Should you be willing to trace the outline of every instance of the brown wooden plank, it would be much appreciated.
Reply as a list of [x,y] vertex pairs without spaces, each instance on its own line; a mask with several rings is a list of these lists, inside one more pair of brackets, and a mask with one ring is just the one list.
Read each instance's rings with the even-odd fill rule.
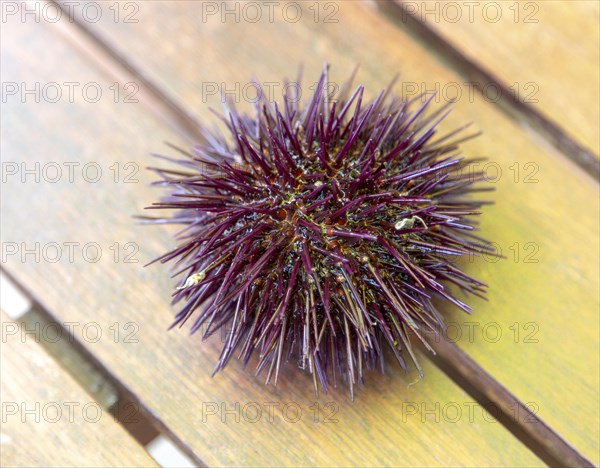
[[[469,271],[491,285],[490,302],[473,301],[477,314],[468,318],[448,310],[450,324],[460,332],[459,345],[496,378],[594,462],[598,463],[598,342],[598,191],[597,183],[530,132],[525,131],[490,104],[464,86],[454,112],[447,121],[454,127],[472,119],[485,134],[466,145],[467,154],[489,156],[490,184],[496,188],[496,205],[486,210],[482,227],[483,236],[495,241],[508,259],[496,263],[481,261],[469,265]],[[311,11],[305,10],[303,22],[291,23],[281,19],[256,25],[229,15],[223,22],[218,12],[202,21],[202,6],[193,2],[143,4],[138,13],[139,23],[123,25],[108,21],[91,26],[117,48],[126,43],[131,63],[149,72],[206,120],[210,118],[206,104],[219,105],[219,96],[207,94],[207,85],[232,90],[239,83],[238,97],[243,101],[243,88],[252,74],[256,74],[261,82],[276,81],[283,75],[294,76],[298,61],[305,63],[305,76],[311,81],[325,60],[334,61],[332,72],[334,82],[348,75],[356,63],[361,63],[360,80],[374,93],[397,72],[412,86],[444,90],[462,83],[461,78],[429,57],[424,50],[399,29],[357,2],[338,3],[337,23],[315,22]],[[186,39],[173,48],[162,39],[179,34]],[[497,329],[501,335],[498,339],[491,333]]]
[[117,423],[112,415],[105,410],[94,400],[37,344],[35,335],[27,335],[17,322],[12,321],[2,311],[0,315],[2,328],[2,349],[0,365],[2,375],[1,386],[2,423],[0,446],[3,466],[77,466],[157,466],[144,449]]
[[[492,73],[514,96],[540,110],[544,116],[564,128],[580,142],[599,156],[600,96],[600,6],[598,2],[585,0],[533,2],[529,1],[468,3],[464,2],[404,1],[396,0],[405,7],[405,15],[412,14],[466,56]],[[490,100],[497,100],[497,90],[490,89]]]
[[[144,171],[137,174],[138,183],[115,183],[110,168],[114,161],[146,164],[148,152],[161,149],[164,138],[179,144],[178,139],[163,129],[142,107],[104,99],[90,105],[79,99],[74,103],[22,102],[13,100],[6,103],[10,118],[3,121],[2,151],[7,161],[47,164],[53,162],[96,162],[110,175],[93,184],[78,175],[72,183],[65,177],[53,184],[10,177],[3,187],[10,195],[2,199],[4,245],[12,241],[27,247],[40,244],[40,259],[10,255],[5,266],[61,322],[76,322],[77,340],[150,410],[179,443],[207,464],[252,465],[376,464],[419,465],[540,465],[540,461],[439,370],[420,357],[428,378],[410,386],[416,376],[403,376],[396,366],[391,366],[385,376],[373,373],[353,404],[345,387],[315,398],[311,379],[291,366],[286,369],[277,388],[267,386],[237,363],[213,380],[208,376],[217,359],[218,338],[203,344],[198,337],[188,338],[185,331],[164,331],[174,312],[168,304],[172,282],[163,268],[144,269],[140,266],[172,244],[169,230],[134,225],[130,217],[158,195],[146,185],[153,177]],[[112,84],[90,68],[53,34],[50,26],[9,23],[4,27],[2,65],[7,80],[19,82],[34,78],[43,82],[96,81],[103,90]],[[96,263],[84,258],[82,249],[77,249],[72,262],[65,253],[54,264],[43,247],[52,242],[98,243],[103,255]],[[133,257],[138,263],[125,262],[125,243],[134,241],[141,249]],[[253,423],[256,406],[262,411],[259,420]],[[118,241],[119,259],[110,248]],[[458,408],[461,414],[456,421],[451,411]],[[300,421],[294,422],[295,411],[301,411]],[[27,199],[27,209],[17,202]],[[52,59],[37,60],[42,54]]]
[[[540,107],[526,101],[533,101],[532,94],[539,91],[537,83],[528,82],[523,86],[528,92],[525,99],[519,89],[519,84],[513,83],[511,88],[489,69],[463,53],[459,47],[445,40],[442,35],[422,21],[412,8],[412,4],[405,4],[392,1],[375,0],[380,11],[424,46],[431,55],[458,73],[471,89],[475,90],[497,105],[499,109],[528,129],[533,131],[557,149],[559,153],[570,159],[598,181],[600,177],[600,160],[596,151],[579,142],[561,122],[545,116]],[[513,1],[514,8],[518,5]],[[497,4],[492,5],[499,9]]]

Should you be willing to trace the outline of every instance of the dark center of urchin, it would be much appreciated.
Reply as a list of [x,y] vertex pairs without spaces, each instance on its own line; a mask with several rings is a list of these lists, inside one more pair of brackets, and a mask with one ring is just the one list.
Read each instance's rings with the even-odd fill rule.
[[442,298],[467,311],[469,307],[454,297],[447,285],[481,297],[486,286],[463,272],[456,264],[456,258],[488,251],[485,243],[473,235],[473,219],[482,203],[467,197],[482,175],[469,169],[469,161],[458,156],[458,140],[451,141],[457,131],[433,140],[437,124],[446,115],[443,108],[426,116],[428,100],[417,105],[383,92],[363,107],[361,86],[352,94],[343,90],[334,102],[324,95],[327,74],[323,72],[313,98],[304,106],[284,98],[282,112],[275,104],[262,99],[253,118],[230,110],[225,119],[229,136],[205,130],[207,143],[179,162],[186,170],[155,169],[171,192],[168,198],[152,207],[176,210],[167,221],[185,225],[179,236],[180,246],[160,258],[164,262],[176,259],[181,281],[174,293],[174,302],[185,301],[173,325],[182,325],[195,314],[192,333],[204,325],[206,336],[226,327],[223,348],[215,372],[223,368],[235,353],[246,365],[256,349],[258,353],[257,373],[268,367],[267,383],[293,354],[303,369],[308,369],[324,388],[341,373],[351,385],[363,378],[363,370],[383,366],[383,343],[388,344],[403,367],[406,352],[419,368],[411,349],[411,339],[425,340],[425,332],[443,327],[443,320],[433,301]]

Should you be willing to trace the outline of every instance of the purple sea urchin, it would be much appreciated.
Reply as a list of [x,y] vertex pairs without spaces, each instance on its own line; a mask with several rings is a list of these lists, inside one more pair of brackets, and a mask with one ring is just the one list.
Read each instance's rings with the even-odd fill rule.
[[214,372],[223,369],[235,352],[246,366],[255,348],[259,351],[257,373],[268,366],[267,380],[276,379],[282,363],[297,352],[300,367],[309,370],[325,390],[338,373],[347,376],[350,387],[363,377],[363,368],[383,367],[383,344],[388,343],[403,368],[405,353],[418,365],[411,349],[411,338],[426,342],[423,332],[443,326],[443,319],[431,300],[441,298],[468,312],[469,307],[452,295],[448,285],[481,297],[486,286],[463,272],[455,263],[459,257],[488,251],[485,243],[471,233],[475,225],[473,218],[482,204],[467,197],[483,175],[467,169],[471,161],[458,157],[459,129],[433,141],[437,124],[446,116],[447,105],[428,115],[424,112],[432,98],[409,101],[393,96],[388,88],[364,105],[362,85],[352,92],[350,79],[333,100],[327,94],[327,73],[325,69],[309,102],[304,106],[285,95],[281,107],[261,96],[252,118],[229,107],[223,120],[229,134],[226,138],[218,130],[204,131],[207,142],[178,162],[184,170],[155,169],[162,178],[157,183],[170,189],[169,197],[152,208],[175,209],[173,216],[160,220],[186,225],[178,236],[182,244],[158,259],[162,262],[176,260],[182,279],[174,293],[173,302],[185,301],[172,326],[182,325],[194,315],[192,333],[204,325],[206,337],[222,327],[230,327]]

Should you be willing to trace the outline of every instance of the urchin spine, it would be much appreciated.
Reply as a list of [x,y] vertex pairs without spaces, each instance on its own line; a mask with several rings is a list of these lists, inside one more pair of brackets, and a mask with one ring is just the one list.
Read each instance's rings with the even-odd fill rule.
[[268,367],[267,381],[277,378],[281,364],[296,352],[300,367],[309,370],[325,391],[338,374],[345,375],[351,387],[363,378],[363,370],[383,366],[383,343],[388,343],[403,368],[405,351],[419,368],[412,349],[411,338],[425,342],[425,330],[443,327],[443,318],[431,301],[437,296],[468,312],[469,306],[450,294],[449,283],[465,292],[482,297],[486,286],[463,272],[453,259],[490,251],[486,243],[472,233],[481,203],[470,198],[475,183],[484,180],[482,174],[468,169],[470,161],[460,157],[456,130],[433,141],[438,123],[448,114],[445,106],[426,116],[431,97],[412,110],[416,104],[382,91],[371,101],[363,105],[363,86],[351,93],[351,82],[346,83],[334,101],[327,95],[327,73],[325,69],[307,106],[284,96],[282,109],[262,96],[254,116],[241,115],[231,107],[223,119],[229,135],[204,129],[206,142],[177,162],[183,169],[155,169],[162,179],[156,183],[171,190],[168,197],[151,208],[175,210],[173,215],[159,220],[185,225],[178,237],[181,245],[159,258],[161,262],[174,261],[182,280],[174,292],[173,303],[184,302],[173,324],[181,326],[194,315],[193,332],[205,325],[205,337],[226,325],[229,329],[215,372],[223,368],[236,352],[246,366],[255,350],[259,353],[257,373]]

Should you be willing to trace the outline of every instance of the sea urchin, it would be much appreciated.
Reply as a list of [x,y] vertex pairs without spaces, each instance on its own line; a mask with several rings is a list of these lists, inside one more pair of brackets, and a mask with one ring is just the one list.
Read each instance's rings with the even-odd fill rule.
[[202,327],[205,337],[226,326],[228,331],[215,372],[223,368],[235,352],[246,366],[256,348],[259,353],[257,373],[268,366],[267,382],[274,376],[275,384],[281,364],[294,355],[302,369],[308,369],[325,391],[338,374],[345,376],[350,386],[363,378],[363,370],[383,366],[383,344],[387,343],[404,369],[407,354],[419,369],[411,348],[411,338],[425,342],[425,331],[443,328],[443,319],[432,301],[439,297],[468,312],[469,306],[455,298],[448,287],[451,283],[461,291],[481,296],[486,286],[463,272],[455,263],[459,257],[488,251],[485,242],[472,234],[480,203],[468,196],[483,175],[469,169],[471,161],[459,157],[460,129],[433,140],[437,124],[447,115],[447,105],[428,115],[426,109],[433,96],[405,100],[383,90],[371,101],[364,105],[362,85],[351,91],[351,78],[333,99],[328,94],[328,76],[325,68],[308,103],[302,107],[299,100],[284,96],[281,107],[260,95],[253,116],[241,115],[229,104],[222,119],[229,135],[203,129],[206,142],[175,162],[184,168],[179,170],[155,169],[162,178],[157,184],[170,188],[169,196],[151,208],[174,209],[174,214],[159,221],[186,225],[178,235],[181,245],[158,259],[162,262],[176,260],[181,280],[173,295],[173,302],[185,301],[172,326],[182,325],[194,315],[192,333]]

